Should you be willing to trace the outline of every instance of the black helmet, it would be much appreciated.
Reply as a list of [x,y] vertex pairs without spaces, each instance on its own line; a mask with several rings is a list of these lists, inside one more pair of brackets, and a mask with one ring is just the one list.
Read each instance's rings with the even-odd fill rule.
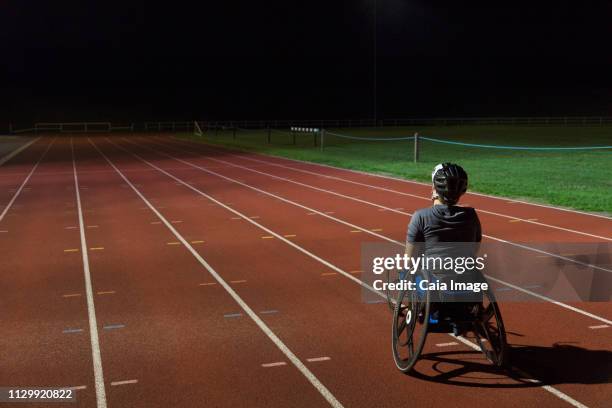
[[432,173],[432,182],[435,190],[439,197],[446,203],[450,205],[456,204],[460,197],[466,192],[468,184],[468,175],[462,167],[456,164],[450,163],[442,163],[435,167]]

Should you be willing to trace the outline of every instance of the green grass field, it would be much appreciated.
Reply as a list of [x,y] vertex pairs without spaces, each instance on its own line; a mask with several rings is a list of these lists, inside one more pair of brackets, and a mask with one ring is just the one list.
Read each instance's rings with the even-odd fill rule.
[[[414,180],[429,181],[431,170],[435,164],[445,161],[460,163],[470,175],[470,190],[485,193],[601,213],[612,214],[612,149],[588,151],[531,151],[490,149],[440,144],[421,140],[419,163],[413,163],[414,141],[368,141],[348,140],[327,134],[324,140],[324,150],[313,146],[313,135],[298,134],[295,146],[289,131],[272,131],[269,145],[267,130],[237,131],[235,140],[231,130],[207,131],[204,137],[188,136],[193,139],[236,148],[382,174],[392,175]],[[612,145],[612,127],[492,126],[431,126],[410,128],[328,129],[328,131],[359,137],[392,137],[411,136],[416,132],[423,136],[469,143],[516,146],[536,146],[540,147]]]

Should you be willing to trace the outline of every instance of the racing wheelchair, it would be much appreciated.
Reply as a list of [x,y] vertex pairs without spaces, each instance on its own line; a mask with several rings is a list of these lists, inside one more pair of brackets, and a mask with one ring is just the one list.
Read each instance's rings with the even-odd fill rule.
[[[392,331],[392,346],[394,362],[399,370],[409,374],[421,355],[428,333],[448,333],[458,337],[473,334],[476,343],[488,361],[499,368],[507,363],[508,346],[502,317],[493,292],[488,287],[475,297],[473,292],[467,295],[456,291],[445,291],[433,292],[420,289],[419,283],[426,279],[430,282],[439,280],[426,271],[419,271],[413,275],[404,273],[397,279],[391,279],[388,274],[388,281],[412,281],[416,289],[412,290],[407,289],[394,293],[387,291],[387,300],[393,312]],[[484,281],[484,276],[480,277]]]

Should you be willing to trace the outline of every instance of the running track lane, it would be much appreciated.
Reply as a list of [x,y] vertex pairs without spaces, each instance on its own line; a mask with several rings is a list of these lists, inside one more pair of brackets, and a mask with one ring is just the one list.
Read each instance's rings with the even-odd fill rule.
[[[584,373],[571,378],[601,378],[603,365],[596,360],[602,353],[597,350],[605,351],[609,346],[609,335],[605,332],[594,332],[587,327],[594,323],[580,315],[575,315],[552,304],[543,304],[534,309],[533,304],[528,304],[521,307],[513,305],[512,315],[516,317],[517,323],[516,327],[524,327],[518,332],[523,334],[520,339],[521,344],[526,341],[533,346],[540,346],[537,350],[543,354],[552,349],[553,344],[559,342],[568,334],[582,346],[586,345],[590,351],[582,352],[576,349],[571,358],[575,363],[574,374],[578,371]],[[280,222],[278,214],[282,213],[285,218],[300,218],[300,214],[289,216],[286,211],[280,211],[275,207],[269,208],[269,205],[265,203],[258,207],[264,211],[260,217],[268,222],[271,218]],[[549,378],[554,382],[560,379],[553,380],[551,374],[559,370],[553,363],[548,373],[539,371],[540,377]],[[320,228],[313,232],[314,236],[334,236],[333,233],[323,232]],[[349,258],[360,250],[358,241],[353,249],[344,254]],[[343,256],[338,246],[333,249],[335,258],[339,258]],[[589,359],[598,368],[594,369],[583,363],[585,359]],[[225,190],[221,187],[210,189],[213,184],[207,183],[208,191]],[[198,181],[191,175],[185,175],[185,180]],[[228,202],[238,205],[233,199],[227,197]],[[250,199],[246,205],[251,206],[255,199]],[[565,330],[559,327],[560,320],[564,324]],[[559,316],[550,320],[549,316]],[[534,331],[534,326],[539,329]],[[529,316],[528,320],[523,316]],[[571,320],[574,324],[568,324]],[[532,371],[536,367],[530,367]],[[524,336],[525,332],[530,335]],[[265,212],[268,207],[268,213]],[[528,362],[524,362],[531,366]]]
[[[38,139],[38,142],[32,145],[27,149],[0,166],[0,223],[12,205],[12,201],[16,200],[21,193],[20,188],[28,181],[28,177],[35,169],[38,162],[45,157],[47,151],[53,142],[53,139]],[[24,186],[24,188],[29,189],[29,187]]]
[[[404,241],[406,225],[408,221],[407,216],[418,207],[406,207],[401,210],[380,212],[381,208],[334,195],[333,185],[324,191],[319,191],[298,186],[294,184],[258,173],[250,171],[240,172],[240,168],[231,169],[232,165],[226,171],[214,158],[210,160],[207,156],[201,157],[192,153],[187,155],[187,159],[193,157],[201,167],[213,167],[220,174],[229,175],[238,180],[248,181],[250,185],[258,187],[269,192],[276,192],[285,197],[313,208],[317,208],[324,212],[342,209],[341,218],[357,225],[361,225],[371,229],[382,229],[381,234],[400,242]],[[575,242],[575,237],[571,234],[556,230],[543,229],[535,225],[516,227],[516,224],[504,222],[500,223],[498,219],[489,219],[490,223],[486,224],[483,216],[484,231],[495,236],[499,236],[510,241],[521,241],[526,236],[536,237],[543,242],[551,242],[558,241]],[[573,305],[609,319],[609,302],[594,302]],[[519,256],[533,258],[534,269],[538,263],[550,263],[554,259],[545,257],[540,253],[527,250],[523,251],[509,246]],[[593,275],[594,282],[609,279],[609,272],[596,270]],[[185,149],[178,150],[173,146],[169,146],[167,151],[174,154],[181,153],[179,156],[185,157]],[[500,227],[501,231],[489,232],[490,228]],[[593,241],[592,238],[580,237],[580,241]],[[531,285],[541,284],[535,277]],[[568,256],[566,260],[571,261],[574,257]],[[382,207],[391,210],[397,207]],[[160,148],[156,143],[153,147]],[[551,231],[556,232],[551,237]],[[533,299],[526,297],[528,301]],[[493,235],[498,233],[502,235]]]
[[[386,195],[400,200],[407,197],[412,197],[422,202],[419,206],[429,205],[430,199],[430,186],[424,183],[365,173],[318,164],[259,154],[242,152],[218,146],[208,145],[172,138],[164,138],[159,140],[172,141],[189,147],[203,146],[221,156],[239,158],[242,165],[269,166],[276,169],[275,173],[280,174],[293,175],[298,174],[315,176],[311,179],[325,179],[337,181],[336,185],[339,189],[344,185],[360,189],[375,190],[379,192],[378,197]],[[476,193],[469,193],[464,197],[464,201],[481,210],[525,220],[536,219],[535,223],[541,223],[588,233],[610,237],[610,231],[612,227],[612,218],[603,216],[518,201],[502,197],[489,196]]]
[[[339,315],[338,317],[341,322],[335,324],[341,323],[343,319],[346,320],[350,318],[346,314],[345,310],[365,306],[360,302],[359,291],[354,285],[346,285],[341,282],[339,283],[339,287],[333,289],[338,294],[330,299],[325,296],[314,294],[315,289],[308,289],[307,282],[303,283],[297,282],[297,279],[307,278],[311,279],[315,278],[320,282],[319,284],[324,286],[325,290],[329,290],[330,283],[321,282],[321,281],[317,279],[317,274],[313,274],[312,271],[308,274],[299,273],[293,274],[292,272],[288,284],[292,284],[291,288],[287,289],[285,287],[284,291],[292,290],[294,282],[297,287],[298,285],[297,291],[301,293],[299,300],[299,310],[310,309],[308,304],[304,303],[309,301],[308,299],[304,299],[304,296],[311,295],[315,295],[311,301],[317,305],[317,311],[324,307],[334,306],[335,303],[339,301],[341,303],[332,308],[337,311],[335,316],[330,312],[320,313],[320,315],[332,317]],[[396,377],[397,374],[390,363],[390,357],[388,354],[388,340],[387,336],[388,328],[388,315],[384,306],[381,309],[380,305],[366,305],[376,309],[381,313],[374,321],[364,320],[360,313],[355,313],[358,314],[361,339],[359,339],[359,344],[350,344],[350,348],[360,355],[372,355],[373,351],[381,353],[377,355],[380,358],[373,358],[372,361],[366,362],[371,365],[374,360],[378,363],[385,361],[387,365],[383,368],[393,370],[382,374],[382,378],[388,378],[393,372]],[[324,325],[324,333],[317,333],[317,336],[312,336],[318,340],[326,339],[326,343],[338,345],[339,340],[334,330],[330,330],[332,322],[325,322],[325,325],[315,321],[311,323],[315,328],[319,328]],[[346,387],[338,392],[345,392],[348,388],[352,391],[349,395],[359,395],[363,398],[364,384],[359,384],[358,389],[353,390],[352,387],[344,385]],[[372,340],[370,340],[372,333],[363,335],[362,330],[363,327],[372,327],[375,332],[377,326],[380,330],[380,333],[376,334]],[[271,267],[268,271],[267,275],[281,273],[279,278],[287,279],[287,272],[281,271],[277,268]],[[180,225],[182,229],[197,224],[198,215],[194,214],[196,218],[188,223]],[[357,351],[361,345],[362,348],[364,344],[368,346],[369,352],[362,354]],[[187,210],[182,208],[187,208],[186,204],[182,204],[181,202],[177,202],[176,206],[182,210],[181,212],[186,214]],[[311,314],[309,314],[302,319],[299,319],[302,324],[306,318],[312,320]],[[261,282],[257,283],[259,290],[264,290],[267,288],[263,287]],[[258,276],[258,282],[262,279],[270,279],[266,276]],[[321,298],[327,299],[325,305],[321,305]],[[349,321],[343,331],[348,330],[351,325]],[[258,292],[252,296],[256,296],[261,299],[262,295]],[[207,184],[209,192],[213,188],[212,184]],[[369,341],[374,341],[376,344],[373,348],[369,343]],[[361,364],[365,362],[356,362],[351,360],[351,364]],[[310,332],[321,329],[308,328],[309,333]],[[347,338],[353,338],[353,334],[347,333]],[[166,200],[172,200],[176,193],[172,197],[167,197]],[[295,267],[291,268],[287,267],[287,270],[293,271]],[[439,336],[443,339],[448,339],[448,336]],[[300,260],[299,265],[303,265],[306,263]],[[164,206],[168,207],[168,202],[164,201]],[[399,376],[404,382],[406,377]],[[330,240],[332,240],[336,237],[330,235]],[[346,354],[347,350],[345,350],[339,354]],[[354,380],[347,382],[354,384],[356,380]],[[312,267],[320,269],[321,265]],[[278,252],[282,253],[283,250],[279,248]],[[353,303],[349,305],[345,304],[348,302]],[[363,372],[363,370],[357,370],[357,372]],[[226,186],[227,191],[231,189]],[[274,243],[274,241],[268,241],[266,242]],[[146,189],[146,184],[142,187]],[[431,337],[435,340],[435,335]],[[495,398],[492,394],[490,398]],[[350,292],[343,293],[343,291],[348,291]],[[338,313],[339,309],[343,312]],[[353,355],[352,350],[349,354]],[[376,377],[375,372],[372,376]],[[349,344],[342,344],[342,346],[347,345]],[[321,234],[326,236],[329,234]],[[238,226],[233,229],[239,228]],[[538,392],[542,392],[540,389]],[[343,339],[348,341],[348,339]],[[348,370],[352,371],[356,370]]]
[[[87,308],[83,300],[83,267],[78,249],[80,245],[74,186],[70,156],[65,144],[54,143],[32,175],[4,219],[0,223],[0,230],[8,230],[0,235],[0,258],[2,262],[0,308],[2,331],[0,338],[0,385],[23,387],[31,386],[88,387],[77,391],[79,406],[95,406],[91,352],[88,330]],[[28,174],[53,140],[43,139],[8,163],[9,168],[20,167]],[[23,183],[24,174],[20,171],[14,173],[15,183]],[[74,403],[53,405],[75,407]]]
[[[300,406],[325,405],[325,401],[297,370],[287,368],[280,370],[262,368],[260,364],[282,360],[283,356],[270,340],[246,317],[225,317],[241,310],[219,285],[203,286],[199,284],[214,282],[207,271],[192,257],[155,215],[114,170],[110,173],[103,171],[113,169],[85,138],[77,143],[78,172],[81,183],[86,187],[82,195],[89,244],[102,249],[91,253],[90,261],[96,294],[104,368],[109,406],[137,406],[148,407],[199,406],[204,403],[216,406],[243,406],[246,400],[260,406]],[[218,265],[230,282],[242,276],[240,269]],[[143,172],[144,178],[160,185],[158,174]],[[117,164],[128,170],[134,168],[129,161],[117,160]],[[108,387],[109,383],[132,380],[139,382]],[[295,401],[295,390],[300,389],[303,400]],[[200,233],[188,238],[192,241],[199,242]]]

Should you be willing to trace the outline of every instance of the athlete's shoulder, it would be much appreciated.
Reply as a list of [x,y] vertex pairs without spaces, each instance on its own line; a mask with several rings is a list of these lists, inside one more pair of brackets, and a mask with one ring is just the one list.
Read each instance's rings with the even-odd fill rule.
[[478,218],[478,214],[475,208],[467,206],[461,206],[462,210],[465,212],[468,217],[477,218]]
[[413,214],[413,218],[422,218],[432,213],[433,209],[432,207],[424,207],[426,208],[421,208],[416,210]]

